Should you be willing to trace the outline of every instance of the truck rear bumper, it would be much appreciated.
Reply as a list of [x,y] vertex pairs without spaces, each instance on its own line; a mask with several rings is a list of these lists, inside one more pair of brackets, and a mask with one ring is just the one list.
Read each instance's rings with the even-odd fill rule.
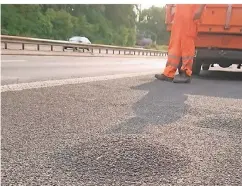
[[223,60],[240,61],[242,64],[242,50],[230,50],[224,49],[226,50],[218,49],[205,49],[199,48],[201,49],[197,49],[197,52],[196,57],[200,59],[218,60]]

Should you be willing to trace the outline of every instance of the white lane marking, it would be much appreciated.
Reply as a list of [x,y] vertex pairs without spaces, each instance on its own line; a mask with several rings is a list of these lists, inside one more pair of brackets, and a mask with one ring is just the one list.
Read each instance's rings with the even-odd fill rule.
[[49,87],[59,86],[64,85],[77,84],[90,82],[99,81],[111,80],[116,79],[132,77],[147,75],[157,73],[157,69],[156,71],[143,72],[139,73],[120,74],[114,75],[110,75],[94,77],[87,77],[70,79],[58,80],[53,80],[34,82],[27,83],[13,84],[5,85],[1,86],[1,92],[15,91],[19,91],[29,89],[35,89]]
[[4,63],[5,61],[5,63],[10,62],[25,62],[27,60],[3,60],[3,59],[0,61]]

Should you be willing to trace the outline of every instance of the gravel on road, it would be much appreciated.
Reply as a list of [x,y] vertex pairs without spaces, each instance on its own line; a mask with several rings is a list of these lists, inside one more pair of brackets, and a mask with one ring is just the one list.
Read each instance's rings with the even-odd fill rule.
[[195,78],[190,85],[179,85],[155,80],[152,76],[143,76],[79,84],[2,93],[2,153],[1,157],[2,163],[2,185],[98,185],[147,185],[151,186],[170,185],[242,185],[242,81],[236,81]]

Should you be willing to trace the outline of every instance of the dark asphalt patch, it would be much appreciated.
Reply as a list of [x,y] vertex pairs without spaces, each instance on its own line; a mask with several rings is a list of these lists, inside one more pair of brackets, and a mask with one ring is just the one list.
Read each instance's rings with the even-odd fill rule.
[[145,138],[127,136],[125,137],[111,137],[99,138],[85,143],[81,143],[76,146],[67,148],[55,155],[56,168],[60,169],[64,172],[69,172],[71,176],[86,183],[91,183],[95,185],[100,185],[105,184],[112,185],[110,184],[118,185],[120,184],[125,185],[144,183],[149,184],[153,183],[157,185],[162,184],[167,184],[176,183],[179,175],[186,170],[189,165],[189,160],[188,158],[169,148],[155,143],[155,142],[149,144]]

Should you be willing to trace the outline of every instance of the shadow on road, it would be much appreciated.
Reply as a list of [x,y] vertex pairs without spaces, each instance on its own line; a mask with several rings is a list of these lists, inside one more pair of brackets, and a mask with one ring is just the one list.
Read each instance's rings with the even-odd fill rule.
[[238,72],[239,71],[234,72],[228,71],[202,71],[200,76],[195,77],[197,78],[209,80],[217,80],[234,81],[242,81],[242,71]]
[[144,90],[148,92],[143,98],[133,105],[133,109],[135,117],[133,117],[126,121],[121,123],[110,130],[108,133],[136,134],[140,134],[147,125],[162,125],[171,123],[176,121],[183,117],[186,111],[189,107],[189,105],[185,104],[188,95],[197,95],[213,97],[242,99],[242,78],[242,73],[221,72],[213,71],[215,72],[203,73],[201,77],[193,77],[193,80],[191,84],[177,84],[155,80],[135,87],[131,87],[131,89],[136,90]]

